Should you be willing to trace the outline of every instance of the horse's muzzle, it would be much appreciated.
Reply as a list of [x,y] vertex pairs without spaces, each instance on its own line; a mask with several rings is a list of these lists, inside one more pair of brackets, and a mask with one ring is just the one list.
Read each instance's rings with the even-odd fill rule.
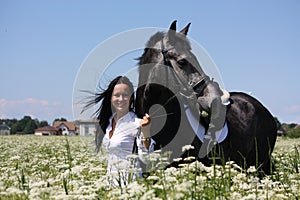
[[226,117],[226,107],[222,102],[221,98],[217,97],[219,98],[216,98],[212,101],[210,109],[210,127],[213,129],[220,130],[224,125]]

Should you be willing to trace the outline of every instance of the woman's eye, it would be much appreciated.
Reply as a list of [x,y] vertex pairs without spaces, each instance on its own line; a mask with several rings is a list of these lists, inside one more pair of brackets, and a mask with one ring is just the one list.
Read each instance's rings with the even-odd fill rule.
[[185,59],[180,59],[182,60],[178,60],[177,63],[182,66],[186,65],[187,64],[187,60]]
[[113,97],[118,98],[120,98],[122,96],[124,98],[128,99],[130,96],[127,94],[113,94]]

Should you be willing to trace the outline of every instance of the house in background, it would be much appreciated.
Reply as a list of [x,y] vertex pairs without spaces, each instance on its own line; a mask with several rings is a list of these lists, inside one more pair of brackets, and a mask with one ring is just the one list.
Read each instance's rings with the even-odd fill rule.
[[61,135],[61,133],[60,129],[56,128],[52,126],[46,126],[39,128],[35,130],[35,135],[40,136],[44,136],[57,135]]
[[281,126],[277,129],[277,135],[280,136],[286,136],[287,135],[287,131]]
[[0,125],[0,135],[10,135],[11,131],[11,128],[7,125],[6,125],[4,121],[3,124]]
[[78,127],[80,137],[81,136],[95,136],[96,133],[99,126],[98,120],[78,120],[75,122],[77,127]]
[[62,135],[75,135],[76,133],[76,129],[75,124],[74,122],[60,121],[55,121],[53,125],[54,128],[59,128],[57,129],[61,130]]

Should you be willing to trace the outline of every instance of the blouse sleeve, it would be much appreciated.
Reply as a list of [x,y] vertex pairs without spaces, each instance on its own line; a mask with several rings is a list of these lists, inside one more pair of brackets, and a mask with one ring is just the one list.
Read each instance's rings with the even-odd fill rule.
[[139,137],[136,138],[137,140],[138,151],[145,152],[153,152],[154,150],[154,145],[156,144],[154,140],[151,138],[150,137],[150,141],[151,139],[149,149],[145,148],[142,143],[142,137],[140,133]]

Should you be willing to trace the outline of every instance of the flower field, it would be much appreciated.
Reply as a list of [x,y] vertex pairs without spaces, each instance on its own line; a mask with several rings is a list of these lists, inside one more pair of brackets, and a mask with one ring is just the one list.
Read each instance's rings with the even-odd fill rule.
[[[43,137],[31,136],[1,136],[0,141],[0,199],[100,199],[225,199],[300,199],[300,160],[299,156],[300,144],[300,139],[278,138],[273,157],[275,169],[270,176],[266,176],[260,179],[256,177],[257,173],[255,167],[250,167],[246,172],[230,161],[224,166],[216,166],[207,167],[194,160],[189,164],[180,165],[180,168],[157,169],[146,178],[129,181],[127,185],[123,187],[108,186],[106,182],[106,156],[94,153],[93,137],[77,137],[47,136]],[[158,152],[157,157],[164,163],[163,156]]]

